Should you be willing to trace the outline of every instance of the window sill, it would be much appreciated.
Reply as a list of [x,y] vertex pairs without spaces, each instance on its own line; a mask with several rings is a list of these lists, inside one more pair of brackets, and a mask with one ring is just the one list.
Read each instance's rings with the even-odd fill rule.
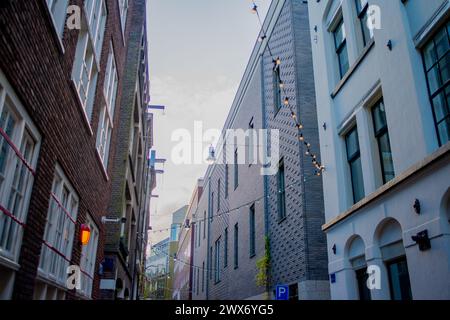
[[249,259],[252,259],[256,257],[256,253],[253,253],[249,255]]
[[75,95],[77,100],[76,103],[79,110],[82,114],[83,121],[87,129],[90,136],[93,136],[93,132],[89,119],[85,110],[82,105],[81,99],[76,89],[76,85],[74,80],[72,78],[70,81],[72,89]]
[[364,59],[374,46],[375,42],[373,38],[366,46],[356,61],[352,66],[346,73],[338,83],[336,87],[331,94],[331,98],[334,99],[345,85],[359,66]]
[[96,157],[99,163],[102,170],[101,170],[104,177],[106,181],[109,181],[109,177],[106,169],[99,153],[98,149],[96,147],[95,151]]
[[8,258],[1,255],[0,256],[0,265],[4,266],[5,267],[11,269],[15,271],[17,271],[20,269],[20,265],[17,263],[13,261]]

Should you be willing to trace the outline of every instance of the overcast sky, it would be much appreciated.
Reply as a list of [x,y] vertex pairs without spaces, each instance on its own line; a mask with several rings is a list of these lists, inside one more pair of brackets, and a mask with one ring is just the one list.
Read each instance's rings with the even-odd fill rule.
[[[248,0],[148,0],[148,27],[151,88],[151,104],[166,105],[165,114],[156,110],[154,120],[154,148],[157,152],[157,158],[164,158],[168,160],[164,166],[165,173],[157,177],[157,187],[153,193],[159,195],[159,199],[153,198],[151,208],[151,224],[154,231],[170,227],[172,212],[188,203],[197,180],[204,175],[207,165],[175,165],[171,160],[172,148],[178,143],[171,141],[172,131],[183,128],[193,132],[194,121],[202,121],[204,130],[211,128],[221,129],[228,113],[259,32],[259,26],[256,16],[251,13],[252,1]],[[155,243],[168,236],[169,232],[150,232],[150,243]],[[270,0],[256,0],[263,18],[270,4]],[[202,137],[191,137],[196,141]],[[207,142],[203,148],[209,147]],[[162,169],[162,165],[157,166]]]

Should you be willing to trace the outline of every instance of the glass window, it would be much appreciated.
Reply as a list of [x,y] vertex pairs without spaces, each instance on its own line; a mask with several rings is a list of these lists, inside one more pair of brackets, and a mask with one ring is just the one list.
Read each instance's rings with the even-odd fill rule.
[[227,267],[228,263],[228,228],[225,228],[224,239],[224,267]]
[[221,198],[220,200],[221,196],[221,181],[222,180],[218,179],[217,188],[217,212],[221,211],[220,210],[220,208],[221,202],[220,204]]
[[256,250],[255,223],[255,206],[254,204],[250,207],[249,218],[249,253],[250,257],[252,257],[256,255]]
[[368,25],[369,16],[369,12],[368,8],[369,8],[368,0],[356,0],[356,5],[358,18],[360,21],[362,37],[364,47],[366,46],[373,37],[373,29],[370,29]]
[[220,260],[220,236],[219,239],[216,240],[215,245],[215,261],[214,265],[215,271],[215,281],[216,283],[220,282],[221,278],[221,274],[220,269],[221,269]]
[[29,203],[34,179],[34,172],[38,154],[39,135],[34,125],[1,71],[0,72],[0,257],[16,262],[18,261],[23,231],[27,216]]
[[99,235],[99,232],[97,227],[91,218],[88,216],[86,224],[87,224],[91,231],[90,242],[86,245],[82,246],[82,251],[81,255],[80,268],[84,271],[81,275],[81,292],[88,297],[92,297],[92,291],[93,281],[95,274],[96,258]]
[[349,164],[352,186],[354,203],[356,203],[363,198],[364,198],[365,194],[363,182],[363,176],[361,163],[358,134],[356,125],[345,137],[346,142],[347,154],[347,159]]
[[119,2],[120,16],[121,20],[122,32],[126,31],[125,30],[127,17],[128,9],[128,0],[118,0]]
[[366,267],[364,267],[364,268],[356,270],[355,271],[357,282],[359,295],[359,299],[365,301],[371,300],[371,296],[370,291],[367,285],[368,276]]
[[72,251],[78,208],[79,199],[73,188],[60,167],[57,166],[55,172],[46,223],[44,238],[44,242],[40,256],[39,271],[42,276],[53,280],[61,285],[65,286],[67,277],[66,272],[71,260]]
[[229,167],[227,162],[225,165],[225,181],[224,185],[225,193],[225,197],[227,200],[228,196],[228,192],[229,176]]
[[285,173],[284,160],[282,159],[279,164],[278,173],[277,175],[278,179],[277,188],[279,189],[277,190],[278,196],[278,216],[279,220],[285,219],[286,215],[286,203],[285,196],[286,192],[285,187]]
[[348,52],[347,51],[346,36],[344,24],[344,20],[342,18],[333,32],[336,53],[338,60],[340,76],[341,79],[345,75],[349,68]]
[[389,277],[389,281],[391,290],[391,300],[412,300],[412,296],[409,275],[406,257],[401,258],[387,263]]
[[372,109],[372,114],[376,140],[377,138],[380,162],[381,166],[383,183],[387,183],[395,177],[392,155],[390,144],[389,135],[386,118],[385,108],[383,100],[380,100]]
[[280,75],[280,68],[278,64],[273,70],[272,76],[273,92],[274,113],[275,116],[281,108],[283,103],[281,99],[281,91],[280,80],[281,82]]
[[238,224],[235,224],[234,229],[234,267],[235,269],[238,268],[239,264],[239,234],[238,236],[239,229]]
[[239,178],[238,176],[239,172],[238,165],[238,149],[236,149],[234,155],[234,189],[236,190],[238,186],[239,182]]
[[46,0],[50,13],[51,13],[53,22],[57,33],[60,39],[61,37],[62,39],[67,13],[68,0]]
[[450,58],[450,42],[449,33],[450,23],[448,23],[424,46],[423,53],[424,66],[428,84],[428,88],[430,96],[439,144],[442,145],[450,141],[450,91],[449,81],[450,77],[449,72],[450,66],[449,62]]

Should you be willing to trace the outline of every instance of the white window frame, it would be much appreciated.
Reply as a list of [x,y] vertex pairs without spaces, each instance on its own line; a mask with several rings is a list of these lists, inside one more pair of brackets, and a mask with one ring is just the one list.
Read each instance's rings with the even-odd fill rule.
[[109,159],[109,151],[110,147],[111,137],[113,126],[112,120],[109,114],[108,109],[105,105],[102,109],[99,120],[99,123],[97,135],[97,140],[96,144],[98,155],[106,172],[106,168],[107,170]]
[[[30,117],[1,70],[0,71],[0,118],[7,107],[10,115],[15,119],[15,128],[11,136],[8,137],[26,161],[31,170],[27,168],[4,138],[0,134],[0,157],[2,148],[6,150],[4,174],[0,173],[0,204],[11,213],[13,214],[16,219],[22,223],[26,223],[31,193],[34,181],[34,177],[31,171],[35,171],[39,155],[41,140],[41,135],[32,121]],[[19,257],[23,234],[23,227],[0,211],[0,263],[4,263],[9,267],[18,267],[17,261]],[[8,225],[8,233],[12,232],[10,237],[11,241],[10,249],[5,249],[3,245],[3,228]],[[17,189],[17,182],[22,186],[21,191],[15,193],[15,202],[18,198],[17,195],[21,194],[22,199],[18,205],[17,201],[14,206],[8,203],[11,198],[13,189]],[[27,148],[27,142],[34,142],[34,146],[30,153]],[[23,176],[22,184],[17,178],[19,171]]]
[[107,13],[104,0],[93,0],[89,1],[85,1],[84,12],[81,29],[78,38],[74,63],[72,71],[72,80],[75,86],[78,96],[80,102],[84,112],[85,117],[90,127],[90,122],[92,114],[98,76],[100,68],[100,56],[106,25]]
[[[41,252],[38,273],[42,277],[65,287],[67,278],[67,268],[71,259],[73,245],[79,204],[79,198],[71,184],[65,175],[61,167],[57,164],[55,169],[55,173],[52,185],[52,192],[50,196],[44,236]],[[46,242],[65,256],[63,257],[47,246]],[[64,191],[68,193],[64,197]]]
[[105,76],[104,89],[104,95],[107,106],[111,119],[114,117],[115,107],[117,94],[118,84],[118,75],[116,62],[115,58],[114,49],[112,41],[110,43],[110,48],[107,65]]
[[119,9],[120,15],[121,27],[124,41],[125,43],[125,39],[124,35],[126,27],[127,15],[128,15],[129,1],[127,0],[118,0]]
[[81,294],[89,298],[92,296],[93,279],[94,279],[96,263],[97,252],[99,236],[99,230],[92,218],[88,214],[87,221],[84,223],[87,224],[91,231],[89,244],[83,246],[81,254],[80,267],[83,272],[81,274]]
[[63,37],[63,35],[65,27],[65,23],[67,14],[67,10],[69,2],[69,0],[46,0],[47,5],[52,18],[52,20],[54,27],[60,41]]

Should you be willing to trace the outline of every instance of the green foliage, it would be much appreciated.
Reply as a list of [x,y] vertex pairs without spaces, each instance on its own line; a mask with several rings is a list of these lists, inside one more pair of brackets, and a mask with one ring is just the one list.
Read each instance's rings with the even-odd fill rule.
[[264,256],[257,260],[256,265],[258,272],[256,276],[256,285],[259,286],[266,287],[269,285],[270,261],[271,260],[270,253],[270,242],[268,237],[266,235],[265,240],[265,252]]

